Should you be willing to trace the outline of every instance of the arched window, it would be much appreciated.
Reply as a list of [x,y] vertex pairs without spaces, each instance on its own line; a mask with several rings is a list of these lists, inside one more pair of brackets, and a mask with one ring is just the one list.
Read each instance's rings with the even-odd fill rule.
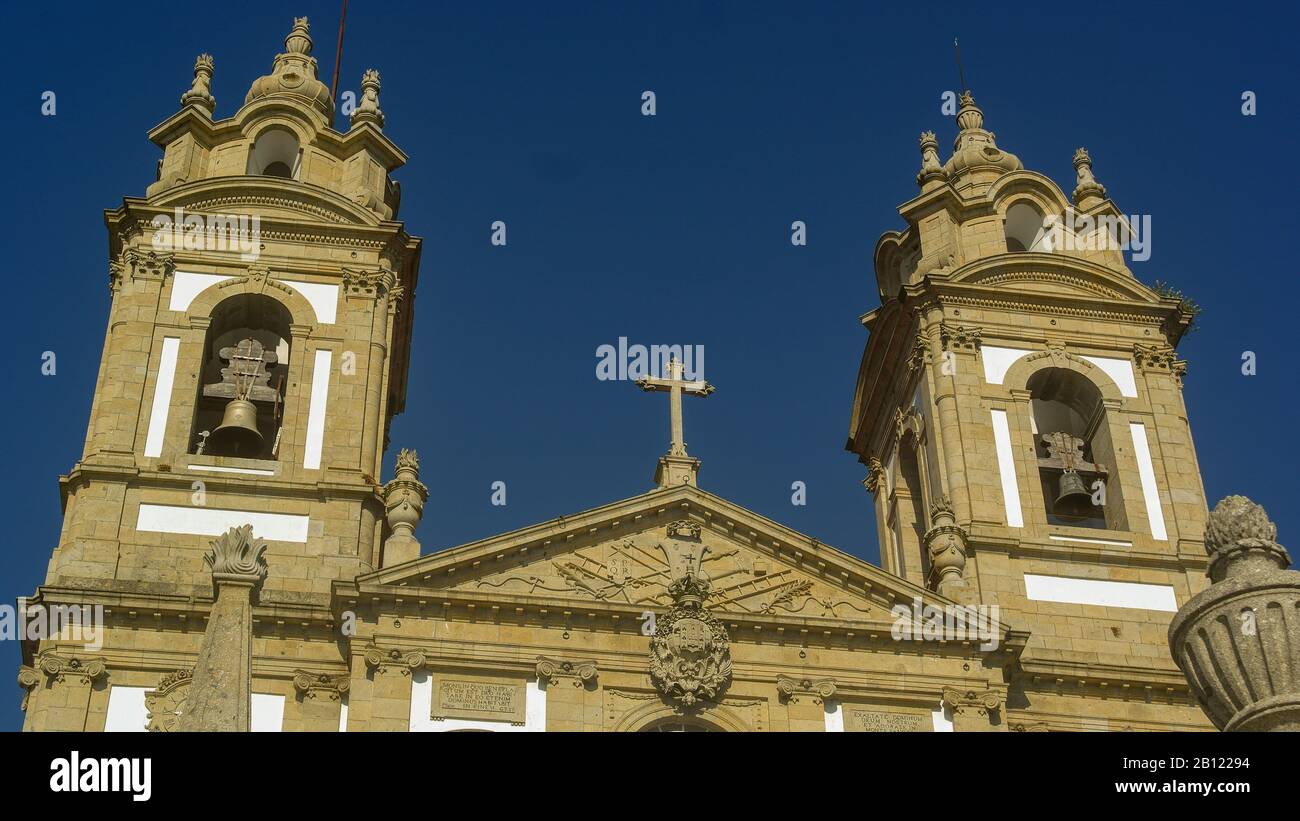
[[258,459],[274,459],[278,453],[278,435],[283,412],[286,380],[291,352],[290,313],[280,302],[262,294],[240,294],[220,302],[213,311],[205,340],[190,453]]
[[659,721],[642,728],[639,732],[724,732],[720,728],[696,718],[686,719],[673,718]]
[[1122,493],[1115,465],[1113,445],[1100,390],[1084,376],[1065,368],[1047,368],[1037,372],[1029,379],[1027,387],[1031,393],[1031,415],[1040,480],[1048,522],[1052,524],[1118,530],[1127,530]]
[[297,179],[300,155],[298,138],[293,132],[286,129],[273,127],[265,130],[257,138],[250,152],[247,170],[248,175],[262,175],[293,179]]
[[1053,252],[1052,236],[1045,221],[1044,216],[1037,208],[1025,202],[1016,202],[1007,211],[1004,227],[1007,250],[1011,252]]

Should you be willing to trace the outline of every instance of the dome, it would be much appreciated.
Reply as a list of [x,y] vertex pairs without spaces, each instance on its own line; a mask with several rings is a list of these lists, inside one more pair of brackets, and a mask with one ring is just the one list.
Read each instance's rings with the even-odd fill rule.
[[317,78],[317,66],[315,58],[311,57],[313,43],[309,34],[307,17],[295,18],[293,28],[285,40],[286,52],[276,56],[271,74],[263,76],[254,81],[245,99],[245,105],[263,98],[274,97],[289,97],[314,109],[329,121],[333,120],[334,108],[333,97],[328,87]]
[[989,170],[999,174],[1023,169],[1023,165],[1016,155],[1002,150],[996,146],[995,135],[983,128],[983,113],[974,103],[972,96],[968,90],[961,95],[961,106],[957,116],[959,131],[954,143],[953,153],[943,167],[950,176],[973,170]]

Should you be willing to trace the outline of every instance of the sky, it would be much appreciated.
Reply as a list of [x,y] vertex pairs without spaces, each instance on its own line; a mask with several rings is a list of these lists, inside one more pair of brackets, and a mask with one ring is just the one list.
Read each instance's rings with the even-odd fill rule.
[[[856,456],[844,450],[854,383],[866,336],[858,317],[878,304],[871,252],[881,233],[905,227],[895,208],[916,194],[917,133],[934,129],[946,159],[956,126],[940,112],[943,93],[958,88],[951,41],[959,36],[966,80],[1000,146],[1072,191],[1074,149],[1088,147],[1097,177],[1124,213],[1151,215],[1151,258],[1133,266],[1142,282],[1168,281],[1204,306],[1198,328],[1178,348],[1189,367],[1184,393],[1209,501],[1239,492],[1266,506],[1286,542],[1300,543],[1295,448],[1296,183],[1296,9],[1279,4],[1044,4],[1018,13],[970,3],[349,3],[341,89],[357,89],[363,69],[380,69],[385,131],[411,158],[394,176],[402,184],[401,220],[424,241],[407,408],[393,423],[392,446],[418,449],[431,496],[418,532],[426,553],[645,492],[669,438],[666,397],[596,377],[596,349],[626,336],[629,343],[703,345],[713,396],[686,400],[686,443],[702,464],[700,487],[852,554],[878,562],[872,506]],[[57,480],[81,454],[109,305],[104,211],[145,192],[161,154],[145,133],[177,110],[198,53],[214,55],[217,118],[232,116],[254,78],[268,73],[295,16],[309,16],[324,81],[333,70],[339,3],[300,0],[180,13],[176,4],[136,2],[129,16],[113,5],[10,4],[0,14],[11,37],[0,57],[5,105],[8,308],[0,333],[16,367],[0,411],[8,468],[0,473],[9,536],[0,552],[0,593],[9,604],[42,583],[62,523]],[[17,642],[1,643],[0,730],[20,727]],[[792,221],[807,224],[807,246],[790,244]],[[491,245],[491,223],[507,223],[507,245]],[[491,504],[492,483],[505,482],[507,505]],[[645,90],[656,94],[656,116],[641,115]],[[792,483],[806,484],[806,505],[792,505]],[[41,114],[43,92],[55,92],[55,116]],[[55,375],[41,373],[45,351],[57,354]],[[1244,92],[1254,92],[1256,115],[1242,114]],[[1242,356],[1255,353],[1256,374],[1242,374]]]

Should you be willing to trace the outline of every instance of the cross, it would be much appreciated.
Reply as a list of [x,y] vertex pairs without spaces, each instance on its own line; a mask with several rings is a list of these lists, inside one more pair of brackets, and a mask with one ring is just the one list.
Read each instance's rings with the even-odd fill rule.
[[682,402],[683,394],[704,397],[713,392],[716,388],[704,380],[686,381],[683,377],[683,364],[673,356],[668,363],[668,378],[644,377],[636,380],[636,384],[644,390],[650,392],[668,392],[670,399],[670,420],[671,438],[669,456],[687,456],[686,447],[683,439]]

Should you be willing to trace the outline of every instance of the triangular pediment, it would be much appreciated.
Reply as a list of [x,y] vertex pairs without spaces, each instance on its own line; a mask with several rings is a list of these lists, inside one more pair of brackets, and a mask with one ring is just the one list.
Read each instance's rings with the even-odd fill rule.
[[818,619],[879,624],[890,621],[890,607],[920,598],[927,603],[946,603],[939,595],[891,575],[881,569],[697,488],[682,486],[652,492],[577,514],[435,553],[358,578],[359,584],[404,588],[410,592],[442,590],[494,599],[502,596],[571,602],[575,608],[598,603],[640,610],[671,608],[670,583],[694,565],[710,579],[712,589],[705,606],[718,613],[797,619]]

